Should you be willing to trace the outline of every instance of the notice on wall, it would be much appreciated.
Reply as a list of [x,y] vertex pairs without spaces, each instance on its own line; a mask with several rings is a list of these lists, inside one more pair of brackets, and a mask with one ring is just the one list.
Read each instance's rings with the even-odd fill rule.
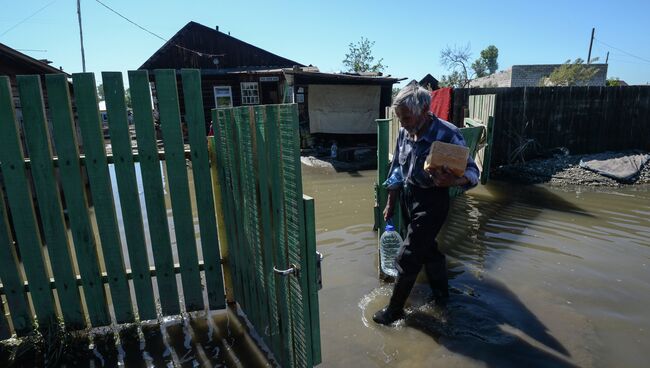
[[310,133],[353,134],[376,134],[377,130],[375,119],[379,118],[380,96],[380,86],[336,85],[310,85],[308,92],[308,103],[310,126]]

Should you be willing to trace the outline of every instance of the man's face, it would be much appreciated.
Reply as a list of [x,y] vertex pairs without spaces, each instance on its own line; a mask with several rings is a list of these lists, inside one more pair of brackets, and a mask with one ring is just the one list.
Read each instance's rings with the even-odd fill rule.
[[395,112],[400,122],[401,126],[411,134],[415,133],[419,127],[419,123],[423,118],[422,114],[418,115],[413,113],[407,108],[403,106],[399,106]]

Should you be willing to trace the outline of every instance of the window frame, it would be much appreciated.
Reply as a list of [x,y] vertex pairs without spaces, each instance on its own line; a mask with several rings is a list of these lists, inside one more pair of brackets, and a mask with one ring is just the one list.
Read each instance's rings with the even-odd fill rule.
[[[232,107],[234,106],[233,101],[232,87],[228,85],[216,85],[214,86],[213,87],[213,92],[215,104],[215,108],[227,108]],[[218,103],[218,97],[225,97],[225,95],[223,96],[217,96],[217,89],[225,89],[227,88],[229,93],[228,95],[230,98],[230,105],[228,106],[219,106]]]
[[[255,105],[260,103],[259,84],[256,80],[252,82],[240,82],[241,99],[242,105]],[[255,94],[249,96],[244,93],[250,91],[255,91]],[[254,86],[256,88],[246,88]]]

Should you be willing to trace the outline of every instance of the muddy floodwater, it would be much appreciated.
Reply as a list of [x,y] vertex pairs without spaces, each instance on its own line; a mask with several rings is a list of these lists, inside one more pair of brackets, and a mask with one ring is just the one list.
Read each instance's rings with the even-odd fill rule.
[[552,189],[544,186],[517,186],[495,181],[454,200],[447,223],[438,238],[448,258],[452,295],[446,311],[428,303],[430,292],[422,274],[408,302],[407,317],[390,328],[373,324],[371,315],[387,303],[391,292],[390,285],[383,285],[377,278],[377,234],[372,231],[375,171],[352,173],[329,173],[304,167],[304,191],[315,198],[318,249],[323,253],[323,288],[319,293],[323,367],[647,367],[650,356],[650,186],[602,190],[579,188]]

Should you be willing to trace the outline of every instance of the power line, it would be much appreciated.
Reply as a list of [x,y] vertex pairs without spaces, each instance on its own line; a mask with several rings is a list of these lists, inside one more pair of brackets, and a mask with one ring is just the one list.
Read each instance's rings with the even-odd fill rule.
[[57,1],[58,0],[54,0],[39,9],[13,26],[8,29],[1,34],[0,33],[0,37],[3,36],[20,25],[33,17],[51,5]]
[[[115,14],[137,27],[146,32],[166,42],[170,41],[157,34],[151,31],[131,20],[117,11],[113,9],[99,0],[96,0],[96,2]],[[189,49],[175,43],[171,43],[172,45],[181,49],[188,52],[193,53],[199,56],[212,57],[217,57],[224,56],[224,54],[213,54],[202,52],[195,50]]]
[[619,51],[624,53],[627,55],[646,62],[650,63],[650,60],[639,56],[637,56],[626,51],[611,45],[600,40],[596,38],[594,38],[595,40],[604,45],[612,48]]

